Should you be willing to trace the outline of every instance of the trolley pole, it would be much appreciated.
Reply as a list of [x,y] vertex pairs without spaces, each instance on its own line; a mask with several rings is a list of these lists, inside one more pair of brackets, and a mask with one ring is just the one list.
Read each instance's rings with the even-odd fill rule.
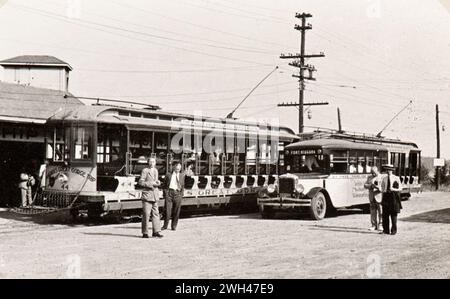
[[341,117],[340,108],[337,108],[338,124],[338,132],[341,133],[343,132],[342,128]]
[[[437,150],[437,159],[440,159],[440,137],[439,118],[439,105],[436,105],[436,132]],[[435,174],[436,190],[438,190],[440,185],[440,167],[438,166],[436,166]]]

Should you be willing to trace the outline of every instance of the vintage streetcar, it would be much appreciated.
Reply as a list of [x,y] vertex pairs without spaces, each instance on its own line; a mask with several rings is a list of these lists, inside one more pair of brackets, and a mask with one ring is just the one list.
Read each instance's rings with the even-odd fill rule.
[[[284,146],[299,138],[288,128],[230,119],[209,118],[163,112],[156,108],[130,108],[100,105],[92,105],[64,109],[52,117],[48,122],[51,127],[46,143],[48,163],[46,174],[45,189],[36,197],[35,204],[39,206],[65,208],[69,208],[74,216],[81,210],[86,210],[89,216],[98,217],[111,212],[136,213],[141,207],[141,191],[136,183],[143,168],[147,166],[150,157],[155,157],[161,181],[170,169],[173,161],[181,161],[184,170],[188,165],[192,165],[192,174],[186,178],[184,194],[182,203],[184,207],[205,208],[228,206],[232,204],[257,209],[257,193],[265,186],[277,184],[279,168],[283,166],[283,154]],[[207,142],[215,151],[207,153],[204,146]],[[160,207],[164,206],[161,195]]]
[[412,192],[420,190],[420,167],[421,153],[416,144],[397,140],[359,134],[349,134],[331,131],[320,130],[316,132],[301,134],[301,140],[285,147],[285,157],[286,173],[280,175],[277,183],[272,184],[260,191],[258,198],[258,204],[263,218],[272,218],[275,212],[283,209],[290,210],[308,211],[312,219],[319,220],[323,219],[327,213],[333,213],[337,208],[350,207],[361,207],[366,208],[368,204],[368,191],[363,187],[373,165],[381,169],[381,165],[389,163],[395,166],[395,174],[400,177],[402,184],[401,198],[409,198]]

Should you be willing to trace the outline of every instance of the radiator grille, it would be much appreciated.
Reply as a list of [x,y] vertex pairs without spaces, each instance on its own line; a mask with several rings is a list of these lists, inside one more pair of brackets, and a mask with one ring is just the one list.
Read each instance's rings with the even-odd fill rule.
[[295,182],[293,178],[280,178],[279,181],[279,192],[282,193],[293,194],[295,185],[294,187]]

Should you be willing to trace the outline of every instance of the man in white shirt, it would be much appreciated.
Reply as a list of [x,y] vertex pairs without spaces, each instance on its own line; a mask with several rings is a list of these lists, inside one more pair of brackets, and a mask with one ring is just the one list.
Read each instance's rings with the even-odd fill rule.
[[170,219],[172,219],[171,225],[171,229],[175,231],[176,230],[180,213],[183,194],[184,190],[184,186],[185,176],[181,171],[182,167],[181,163],[177,161],[173,163],[172,172],[167,174],[165,180],[166,191],[165,202],[164,210],[165,214],[164,224],[162,228],[163,230],[167,229]]

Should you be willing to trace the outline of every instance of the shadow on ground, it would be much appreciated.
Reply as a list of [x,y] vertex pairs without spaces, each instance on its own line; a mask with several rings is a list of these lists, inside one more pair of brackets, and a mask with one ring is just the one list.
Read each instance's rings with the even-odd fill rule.
[[313,230],[319,230],[335,232],[353,233],[362,234],[380,234],[380,232],[378,231],[371,231],[366,228],[356,227],[350,227],[332,226],[318,225],[314,225],[316,226],[312,226],[308,227],[308,229]]
[[[136,223],[141,222],[141,216],[139,211],[134,215],[109,214],[105,216],[96,218],[89,218],[84,216],[73,218],[68,210],[63,209],[39,214],[27,214],[19,213],[13,209],[4,210],[0,210],[0,219],[10,220],[18,222],[39,224],[40,225],[65,225],[69,227],[84,226],[90,226],[116,224]],[[184,219],[193,217],[197,218],[202,217],[235,215],[238,217],[242,216],[238,213],[247,213],[249,212],[238,210],[212,209],[210,210],[186,210],[181,212],[180,218]],[[259,218],[259,214],[255,214],[255,218]],[[162,210],[161,210],[159,215],[163,216]],[[162,216],[161,222],[165,221]]]
[[[255,213],[247,213],[235,215],[234,214],[233,218],[251,219],[272,220],[294,220],[292,219],[301,220],[308,220],[315,221],[317,220],[312,220],[310,216],[308,211],[299,212],[297,211],[280,211],[275,213],[274,217],[270,219],[262,219],[259,212]],[[340,209],[331,214],[326,216],[326,218],[333,218],[347,216],[347,215],[368,214],[360,209],[354,209]]]
[[446,208],[448,209],[444,209],[426,212],[413,215],[412,215],[408,217],[399,219],[400,221],[411,222],[416,222],[435,223],[450,224],[450,208]]
[[18,213],[13,210],[9,210],[7,211],[0,211],[0,218],[14,221],[18,221],[26,223],[32,223],[42,225],[53,225],[57,224],[59,225],[76,226],[83,225],[88,226],[92,226],[102,224],[112,224],[117,223],[117,220],[113,218],[89,219],[85,218],[80,218],[74,219],[67,210],[54,211],[54,212],[38,214],[31,215]]

